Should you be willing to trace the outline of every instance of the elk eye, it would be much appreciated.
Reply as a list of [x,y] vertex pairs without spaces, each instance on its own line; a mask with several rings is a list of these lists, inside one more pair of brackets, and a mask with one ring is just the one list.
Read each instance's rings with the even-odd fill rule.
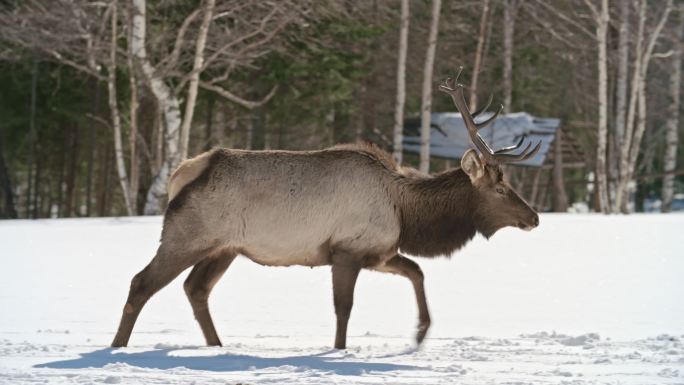
[[505,190],[501,187],[497,187],[496,190],[496,192],[503,195],[504,193],[505,195]]

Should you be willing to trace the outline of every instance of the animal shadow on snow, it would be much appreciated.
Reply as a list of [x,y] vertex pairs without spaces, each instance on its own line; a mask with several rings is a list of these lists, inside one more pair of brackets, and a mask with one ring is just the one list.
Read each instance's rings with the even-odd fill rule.
[[386,372],[391,371],[425,369],[420,367],[387,363],[359,362],[347,361],[337,357],[327,357],[325,353],[314,355],[279,357],[263,357],[226,353],[213,356],[180,356],[169,354],[179,349],[162,349],[140,352],[129,353],[110,348],[106,348],[88,353],[81,354],[81,358],[51,362],[33,366],[39,368],[71,369],[92,368],[101,368],[109,364],[122,363],[140,368],[161,369],[168,369],[182,367],[194,370],[214,371],[219,372],[244,371],[283,366],[293,366],[297,368],[330,372],[340,375],[359,375],[365,372]]

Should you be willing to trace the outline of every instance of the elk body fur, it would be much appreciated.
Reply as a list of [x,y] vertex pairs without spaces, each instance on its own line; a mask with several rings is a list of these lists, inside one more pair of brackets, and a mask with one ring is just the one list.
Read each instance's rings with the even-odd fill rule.
[[198,223],[193,229],[211,238],[212,247],[231,250],[263,265],[280,266],[298,265],[311,266],[329,265],[336,250],[363,255],[365,267],[379,264],[394,256],[399,248],[413,255],[426,256],[449,255],[474,236],[479,217],[473,215],[469,177],[458,169],[434,176],[422,176],[399,169],[383,151],[369,146],[345,146],[312,152],[215,150],[184,162],[171,178],[169,189],[171,198],[162,240],[166,239],[174,218]]

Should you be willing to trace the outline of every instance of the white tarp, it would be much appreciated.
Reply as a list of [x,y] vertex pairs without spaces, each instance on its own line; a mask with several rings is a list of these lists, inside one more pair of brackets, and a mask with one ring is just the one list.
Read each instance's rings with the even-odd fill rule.
[[[517,162],[516,165],[531,166],[539,167],[543,164],[555,136],[555,131],[560,125],[560,119],[550,118],[538,118],[523,112],[501,115],[490,125],[480,130],[480,134],[493,150],[516,144],[522,135],[526,136],[525,142],[521,148],[512,153],[519,153],[530,141],[533,147],[539,141],[543,142],[539,151],[534,157],[525,161]],[[432,113],[431,120],[431,134],[430,138],[431,156],[445,158],[460,159],[468,148],[474,148],[467,131],[460,113]],[[410,130],[404,138],[404,151],[412,153],[420,153],[420,137],[414,130]],[[477,121],[482,121],[492,116],[492,113],[485,113]]]

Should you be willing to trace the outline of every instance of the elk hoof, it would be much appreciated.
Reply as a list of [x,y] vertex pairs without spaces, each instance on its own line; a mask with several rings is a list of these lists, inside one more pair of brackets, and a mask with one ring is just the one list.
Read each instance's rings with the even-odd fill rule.
[[430,326],[430,321],[428,320],[426,321],[422,321],[418,326],[416,337],[416,341],[419,346],[423,341],[425,337]]

